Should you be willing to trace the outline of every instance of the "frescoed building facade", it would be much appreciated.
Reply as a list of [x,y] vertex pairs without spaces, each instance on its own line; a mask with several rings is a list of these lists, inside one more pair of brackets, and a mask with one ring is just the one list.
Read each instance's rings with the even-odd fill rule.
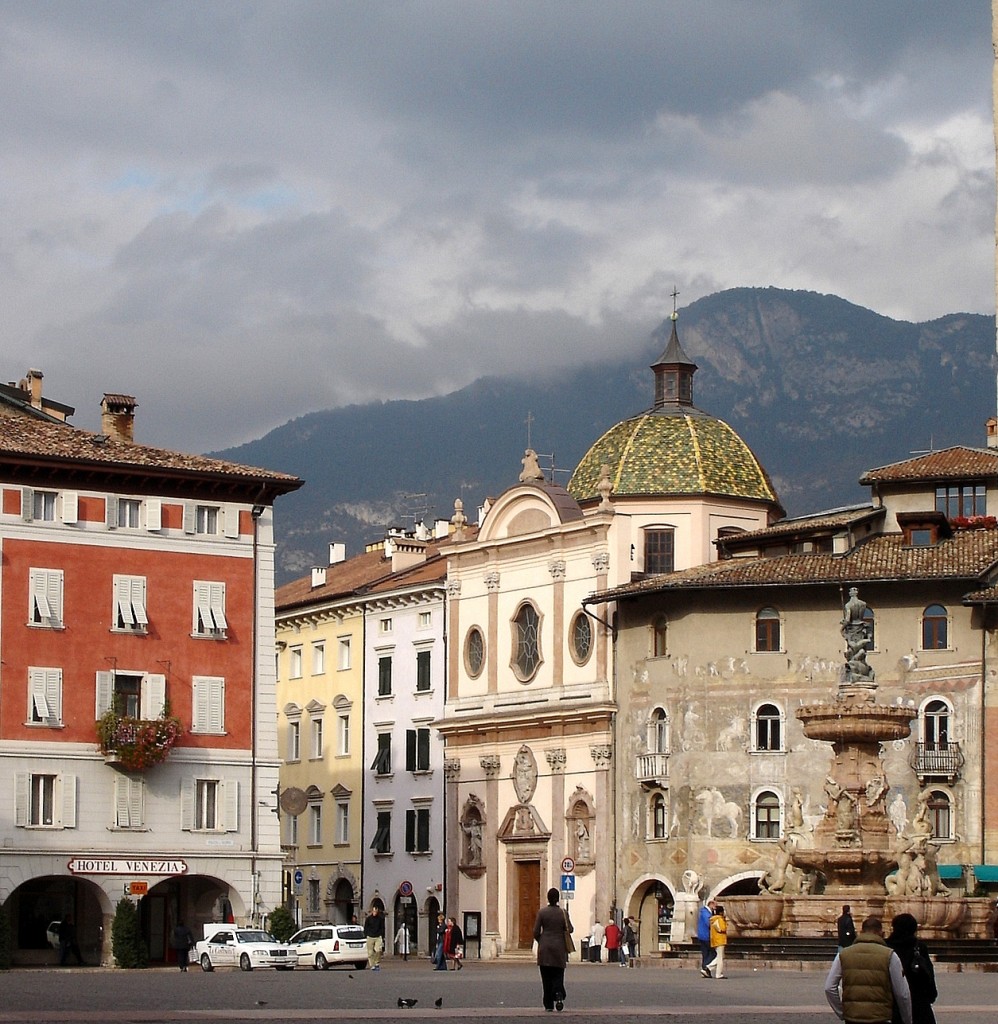
[[870,504],[782,521],[767,529],[721,541],[722,560],[593,594],[593,611],[616,615],[618,676],[617,863],[621,908],[641,921],[641,949],[650,954],[691,937],[697,897],[755,894],[764,886],[786,893],[820,892],[824,880],[780,858],[784,844],[808,846],[836,794],[829,789],[830,743],[806,738],[794,711],[803,704],[834,703],[846,660],[842,623],[849,596],[860,606],[870,641],[865,657],[879,702],[911,709],[911,736],[884,745],[884,781],[866,800],[887,814],[897,849],[913,849],[923,826],[928,832],[927,856],[886,879],[883,894],[925,894],[939,885],[960,895],[994,892],[998,877],[994,784],[986,768],[998,754],[995,737],[998,535],[993,514],[998,499],[998,451],[957,447],[868,471],[861,480],[872,489]]

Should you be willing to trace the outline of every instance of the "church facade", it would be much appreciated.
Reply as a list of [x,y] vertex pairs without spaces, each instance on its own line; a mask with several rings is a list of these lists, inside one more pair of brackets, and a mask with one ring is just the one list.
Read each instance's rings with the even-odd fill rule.
[[[519,480],[490,504],[475,537],[464,538],[460,520],[448,552],[448,689],[443,715],[436,725],[445,742],[447,846],[447,906],[462,917],[470,954],[492,957],[530,953],[535,915],[551,885],[571,893],[570,912],[580,933],[618,909],[620,756],[615,720],[618,698],[613,622],[602,610],[585,606],[588,595],[623,587],[634,579],[701,565],[715,558],[718,538],[766,528],[782,514],[774,489],[749,448],[727,425],[693,406],[694,365],[682,352],[674,324],[663,356],[653,365],[654,405],[647,411],[612,427],[590,448],[565,488],[546,480],[531,449],[525,453]],[[653,654],[661,640],[652,632],[646,639]]]

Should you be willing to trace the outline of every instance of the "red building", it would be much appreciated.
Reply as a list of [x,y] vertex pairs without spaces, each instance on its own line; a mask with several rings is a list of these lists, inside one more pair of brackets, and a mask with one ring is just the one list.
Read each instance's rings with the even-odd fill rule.
[[0,789],[0,893],[15,928],[15,963],[52,959],[49,925],[72,913],[85,960],[108,962],[114,906],[127,889],[136,895],[152,960],[170,957],[169,932],[181,918],[197,932],[201,924],[231,913],[236,920],[255,920],[281,902],[281,859],[275,797],[279,775],[276,738],[272,506],[276,497],[302,486],[297,477],[133,443],[134,398],[105,395],[101,434],[82,431],[65,422],[74,410],[42,398],[40,372],[32,371],[18,385],[0,386],[0,769],[7,781]]

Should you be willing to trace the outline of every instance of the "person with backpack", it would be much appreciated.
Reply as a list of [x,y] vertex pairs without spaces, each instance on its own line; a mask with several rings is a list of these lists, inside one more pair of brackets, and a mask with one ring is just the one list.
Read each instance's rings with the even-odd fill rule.
[[[886,941],[900,959],[904,975],[908,983],[911,1002],[912,1024],[936,1024],[932,1006],[938,994],[934,976],[934,970],[926,944],[916,939],[917,921],[911,914],[903,913],[892,918],[892,932]],[[901,1024],[901,1018],[897,1005],[895,1005],[891,1024]]]

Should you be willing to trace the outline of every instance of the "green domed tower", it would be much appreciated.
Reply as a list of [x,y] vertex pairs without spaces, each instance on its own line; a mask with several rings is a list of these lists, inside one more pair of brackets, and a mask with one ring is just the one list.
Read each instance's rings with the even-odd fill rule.
[[693,403],[693,376],[698,367],[685,354],[679,342],[674,312],[670,337],[662,356],[651,366],[654,376],[654,405],[650,410],[614,425],[594,443],[579,463],[566,489],[584,508],[600,501],[601,466],[607,465],[614,499],[684,497],[708,497],[728,498],[770,506],[772,519],[784,514],[774,487],[752,450],[728,424],[696,408]]

